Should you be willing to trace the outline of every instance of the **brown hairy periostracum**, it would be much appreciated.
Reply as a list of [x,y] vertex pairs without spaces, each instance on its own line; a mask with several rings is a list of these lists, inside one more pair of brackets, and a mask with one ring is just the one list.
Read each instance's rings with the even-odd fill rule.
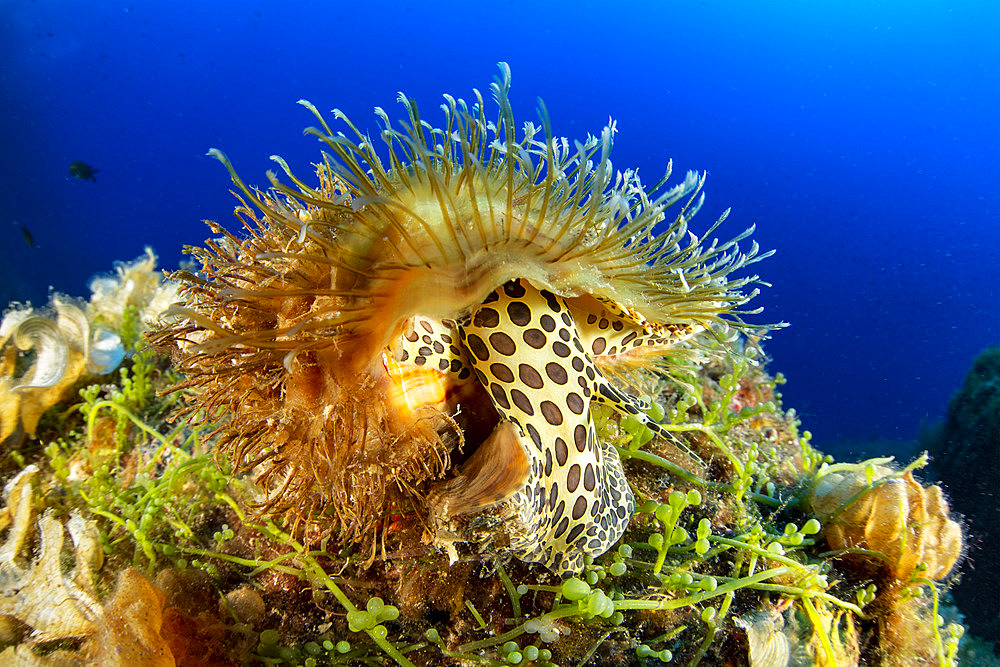
[[[679,354],[747,352],[703,341],[731,342],[742,331],[754,342],[768,329],[742,320],[757,276],[733,274],[769,254],[738,247],[753,228],[728,241],[708,240],[729,211],[698,236],[687,225],[701,205],[704,176],[690,172],[677,185],[668,185],[670,170],[648,189],[634,170],[615,171],[609,158],[616,125],[576,143],[553,136],[543,105],[540,125],[515,126],[509,100],[510,71],[505,64],[491,89],[499,112],[491,121],[478,90],[473,104],[445,95],[444,125],[437,129],[422,119],[415,104],[400,94],[407,116],[398,129],[378,107],[381,130],[371,138],[334,110],[353,136],[334,131],[314,106],[304,101],[322,126],[306,130],[326,144],[315,187],[296,177],[282,159],[275,157],[291,185],[269,172],[272,188],[265,192],[245,186],[221,151],[210,151],[228,168],[239,193],[243,237],[209,222],[217,238],[189,250],[201,264],[199,271],[174,274],[185,281],[182,320],[154,336],[157,343],[173,346],[193,397],[190,419],[215,426],[219,448],[238,470],[257,474],[263,509],[371,546],[392,510],[449,518],[507,501],[518,518],[510,546],[519,557],[562,571],[578,571],[584,555],[602,553],[621,536],[632,510],[633,499],[616,453],[597,441],[588,407],[596,401],[642,417],[644,380]],[[465,455],[479,449],[460,471],[452,471],[451,458],[464,442]]]

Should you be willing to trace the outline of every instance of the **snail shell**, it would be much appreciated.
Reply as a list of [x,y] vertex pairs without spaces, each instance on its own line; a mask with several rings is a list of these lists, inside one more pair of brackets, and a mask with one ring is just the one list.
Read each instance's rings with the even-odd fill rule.
[[[597,440],[589,409],[591,401],[607,403],[627,414],[644,415],[637,389],[675,356],[711,351],[742,333],[762,334],[765,329],[742,321],[758,277],[734,274],[766,255],[752,242],[740,247],[752,228],[725,242],[709,238],[728,211],[700,237],[687,227],[702,202],[703,176],[689,171],[677,185],[667,186],[670,172],[648,189],[634,170],[615,171],[609,158],[616,126],[574,144],[553,136],[543,107],[541,125],[515,123],[509,99],[510,73],[501,63],[501,75],[491,87],[499,112],[493,121],[478,90],[472,103],[445,95],[445,126],[433,128],[403,94],[406,116],[399,130],[376,108],[382,126],[373,139],[335,111],[351,132],[334,131],[312,103],[304,102],[322,126],[306,130],[326,146],[316,186],[297,178],[281,158],[275,158],[292,186],[269,174],[273,190],[265,192],[246,186],[221,151],[209,151],[228,168],[243,205],[236,211],[249,234],[243,239],[210,222],[218,237],[191,251],[202,264],[198,275],[180,272],[186,305],[174,311],[186,319],[153,337],[179,351],[177,362],[195,393],[191,418],[205,422],[224,406],[232,420],[217,426],[218,445],[240,471],[254,471],[263,491],[262,508],[302,526],[321,514],[342,539],[372,543],[391,507],[412,507],[418,514],[441,510],[445,520],[507,501],[516,506],[510,545],[518,557],[563,572],[582,569],[584,556],[601,554],[622,536],[634,503],[616,450]],[[456,476],[449,457],[472,433],[476,450]],[[488,423],[469,423],[478,414]]]
[[813,511],[824,526],[826,539],[832,549],[860,548],[880,552],[888,558],[896,580],[905,581],[913,574],[918,563],[925,563],[928,569],[924,576],[939,581],[949,573],[962,553],[963,542],[961,526],[949,517],[949,508],[939,486],[922,487],[913,477],[911,471],[901,475],[888,466],[873,466],[870,480],[862,463],[857,466],[823,475],[818,481],[809,500]]

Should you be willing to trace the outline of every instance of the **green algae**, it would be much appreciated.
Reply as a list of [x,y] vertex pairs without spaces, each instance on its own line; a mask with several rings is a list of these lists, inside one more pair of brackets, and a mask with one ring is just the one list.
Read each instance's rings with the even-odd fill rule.
[[[594,409],[599,436],[617,447],[640,502],[619,547],[587,563],[581,575],[560,582],[544,571],[509,559],[501,549],[463,551],[463,562],[453,566],[430,548],[365,568],[361,557],[325,538],[315,543],[289,529],[254,517],[252,480],[233,476],[225,461],[216,459],[207,429],[167,421],[181,399],[163,390],[177,381],[168,360],[143,347],[137,335],[125,335],[133,354],[110,383],[84,386],[76,403],[61,406],[40,437],[48,443],[31,457],[46,463],[43,505],[64,515],[77,508],[96,520],[106,558],[99,589],[109,591],[116,571],[131,566],[160,581],[164,572],[199,572],[217,597],[248,583],[270,608],[256,626],[217,615],[196,622],[221,626],[214,649],[234,663],[323,665],[368,664],[429,665],[449,663],[486,665],[685,664],[750,664],[747,629],[766,626],[789,653],[816,664],[850,664],[867,654],[893,664],[877,625],[887,606],[918,601],[937,620],[939,584],[916,575],[893,593],[876,572],[847,568],[824,544],[819,523],[803,502],[816,479],[837,466],[813,448],[794,415],[782,411],[775,390],[782,380],[738,360],[730,368],[703,368],[691,363],[683,377],[666,377],[648,413],[674,440],[656,439],[643,423]],[[954,664],[962,628],[934,622],[931,642],[941,665]],[[442,590],[409,592],[398,581],[415,573],[424,583],[453,576],[464,583],[450,608]],[[413,552],[422,527],[403,521],[399,542]],[[189,630],[175,639],[192,641],[205,636]],[[877,648],[863,654],[862,635]]]

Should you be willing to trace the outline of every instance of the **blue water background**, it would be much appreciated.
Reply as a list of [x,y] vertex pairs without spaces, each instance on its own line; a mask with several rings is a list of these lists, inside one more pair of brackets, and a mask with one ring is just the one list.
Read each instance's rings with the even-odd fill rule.
[[[604,2],[302,3],[246,2],[87,2],[6,0],[0,11],[0,305],[14,299],[45,303],[49,289],[85,296],[89,278],[153,245],[166,268],[178,265],[182,245],[199,243],[209,235],[202,218],[233,223],[229,176],[205,151],[212,146],[225,150],[247,183],[263,184],[275,152],[305,176],[319,155],[317,142],[300,131],[314,120],[295,100],[307,97],[321,109],[341,108],[362,128],[373,129],[375,104],[398,116],[397,91],[404,91],[437,123],[442,92],[470,98],[473,86],[486,93],[500,59],[511,63],[515,114],[522,120],[535,119],[536,97],[544,98],[557,134],[581,139],[615,117],[619,131],[613,157],[618,168],[635,167],[652,183],[672,156],[679,176],[689,169],[709,171],[706,204],[694,227],[700,230],[731,205],[727,235],[755,223],[757,242],[778,252],[755,269],[772,285],[755,301],[766,309],[758,321],[790,321],[768,344],[772,370],[785,373],[784,406],[796,408],[820,445],[842,439],[910,440],[925,420],[939,418],[978,350],[1000,341],[1000,85],[1000,2],[847,2]],[[80,159],[100,169],[95,183],[68,178],[67,165]],[[32,232],[38,247],[26,246],[19,224]]]

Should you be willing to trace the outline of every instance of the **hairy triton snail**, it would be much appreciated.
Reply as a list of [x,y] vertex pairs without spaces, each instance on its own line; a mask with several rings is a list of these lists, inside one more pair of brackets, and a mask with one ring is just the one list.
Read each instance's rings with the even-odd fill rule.
[[[247,188],[220,151],[210,152],[228,167],[243,205],[236,211],[249,235],[242,240],[209,222],[220,238],[190,250],[202,263],[200,274],[178,273],[186,282],[185,320],[160,333],[157,340],[179,344],[179,362],[196,394],[192,418],[215,422],[217,408],[227,407],[230,419],[217,427],[221,449],[239,469],[257,472],[266,509],[338,529],[342,538],[370,543],[392,503],[401,503],[454,518],[507,500],[518,519],[511,546],[520,558],[563,572],[578,571],[586,554],[600,555],[620,538],[632,513],[633,499],[616,451],[597,440],[589,409],[595,401],[641,417],[640,387],[674,356],[696,352],[705,336],[728,341],[739,331],[761,334],[768,328],[746,324],[740,309],[756,292],[742,291],[758,277],[731,278],[732,272],[768,255],[737,247],[753,228],[727,242],[704,243],[724,217],[700,237],[688,231],[688,222],[701,205],[703,176],[689,172],[681,183],[667,188],[670,171],[648,191],[634,171],[614,172],[609,158],[615,125],[574,145],[553,135],[542,106],[542,128],[526,122],[519,138],[508,99],[510,72],[504,63],[492,91],[500,112],[491,122],[478,90],[472,104],[445,95],[445,128],[435,128],[420,118],[416,105],[401,95],[409,119],[396,130],[379,107],[381,147],[334,110],[355,134],[354,140],[330,129],[320,112],[304,101],[323,127],[306,130],[327,145],[315,188],[300,180],[275,156],[294,188],[270,174],[272,191]],[[456,475],[450,468],[456,445],[478,447]],[[679,212],[657,232],[669,206],[682,201]]]
[[858,464],[838,464],[826,467],[816,479],[808,502],[816,516],[824,525],[824,535],[830,547],[837,550],[862,549],[858,554],[847,553],[847,557],[870,559],[870,551],[882,554],[894,578],[904,583],[909,581],[921,563],[927,565],[923,575],[932,580],[941,580],[949,574],[961,556],[964,544],[961,526],[951,517],[949,506],[940,487],[936,485],[925,487],[914,479],[912,472],[899,473],[892,467],[865,462]]

